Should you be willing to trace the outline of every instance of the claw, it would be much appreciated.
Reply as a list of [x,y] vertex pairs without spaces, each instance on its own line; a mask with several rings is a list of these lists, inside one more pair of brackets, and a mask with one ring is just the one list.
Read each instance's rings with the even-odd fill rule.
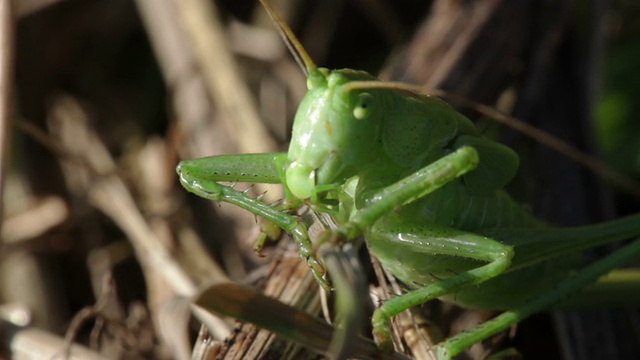
[[311,255],[307,257],[307,263],[311,271],[319,285],[326,291],[331,291],[332,288],[329,282],[325,279],[326,270],[323,265],[323,264],[318,261],[314,256]]
[[372,334],[375,342],[378,347],[382,350],[384,354],[390,354],[393,349],[393,344],[391,336],[391,332],[388,323],[388,316],[387,318],[379,308],[374,311],[372,318]]
[[372,334],[374,338],[374,341],[383,354],[391,354],[393,350],[393,344],[389,330],[387,325],[373,329]]
[[332,287],[330,283],[323,277],[323,275],[317,272],[312,268],[311,271],[315,278],[317,283],[326,291],[328,292],[332,291]]
[[330,291],[331,287],[328,281],[324,277],[326,271],[322,263],[315,258],[313,247],[309,239],[306,228],[300,223],[296,228],[292,229],[291,233],[298,244],[301,258],[306,259],[308,265],[318,284],[325,290]]
[[312,256],[309,256],[307,259],[308,265],[315,274],[316,272],[319,276],[323,277],[326,273],[326,271],[323,265]]
[[262,252],[263,249],[268,236],[266,232],[261,232],[258,238],[255,242],[253,248],[254,252],[260,257],[264,257],[264,255]]

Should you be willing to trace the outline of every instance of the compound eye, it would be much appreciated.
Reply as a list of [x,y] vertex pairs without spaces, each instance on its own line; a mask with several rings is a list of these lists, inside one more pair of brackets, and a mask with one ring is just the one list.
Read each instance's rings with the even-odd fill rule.
[[373,96],[369,93],[362,93],[358,95],[355,107],[353,111],[353,116],[357,119],[361,120],[369,117],[373,110],[373,104],[374,100]]

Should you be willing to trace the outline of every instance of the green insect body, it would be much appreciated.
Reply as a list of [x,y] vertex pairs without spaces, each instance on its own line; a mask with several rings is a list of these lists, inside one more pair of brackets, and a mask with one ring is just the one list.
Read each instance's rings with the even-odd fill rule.
[[[352,208],[344,206],[336,212],[340,222],[348,223],[352,214],[374,202],[382,190],[463,146],[472,146],[478,153],[480,161],[474,170],[451,181],[429,195],[415,194],[408,204],[396,207],[363,231],[371,250],[393,274],[408,284],[425,285],[436,279],[449,277],[453,272],[477,266],[479,262],[457,257],[443,256],[440,250],[429,250],[428,239],[434,246],[455,247],[444,241],[438,245],[434,239],[441,234],[451,238],[461,237],[460,230],[471,231],[501,227],[532,227],[541,225],[522,206],[511,199],[502,188],[517,170],[518,157],[511,149],[480,136],[471,121],[438,99],[408,95],[392,90],[351,90],[346,85],[352,81],[377,81],[368,74],[359,71],[319,69],[316,76],[310,75],[310,90],[300,104],[295,120],[283,182],[297,199],[310,199],[316,188],[335,187],[338,195],[328,192],[324,196],[339,197],[343,204],[353,204]],[[481,298],[472,295],[476,307],[497,308],[495,303],[483,303]],[[352,194],[346,194],[340,186],[347,183],[356,188]]]
[[339,230],[326,234],[323,240],[351,240],[363,234],[370,250],[392,274],[415,290],[386,302],[372,315],[374,338],[383,348],[391,343],[387,320],[405,309],[438,298],[475,308],[511,310],[478,328],[448,340],[435,349],[441,358],[449,358],[469,346],[548,306],[614,268],[640,251],[639,241],[622,250],[618,258],[609,258],[589,266],[574,276],[569,277],[581,264],[578,250],[640,234],[640,216],[625,218],[612,223],[565,229],[552,229],[537,220],[503,190],[518,168],[518,156],[509,148],[481,136],[470,120],[439,99],[373,84],[381,84],[374,77],[362,71],[316,68],[285,25],[279,23],[306,64],[308,92],[301,103],[294,121],[291,143],[287,154],[226,155],[183,161],[176,168],[182,184],[188,191],[213,200],[233,203],[269,220],[292,234],[317,278],[323,284],[324,267],[316,259],[304,225],[286,211],[265,204],[217,181],[248,181],[284,184],[287,196],[289,208],[304,202],[316,210],[335,214]]

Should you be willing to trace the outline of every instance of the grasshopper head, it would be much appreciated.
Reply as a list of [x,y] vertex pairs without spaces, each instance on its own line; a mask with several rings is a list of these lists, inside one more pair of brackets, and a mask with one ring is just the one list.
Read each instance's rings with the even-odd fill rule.
[[295,118],[288,156],[290,164],[286,171],[286,183],[293,195],[302,199],[310,198],[316,186],[341,182],[356,174],[360,167],[374,161],[380,147],[380,128],[381,100],[380,91],[352,90],[343,87],[350,81],[370,81],[375,79],[367,73],[353,70],[336,70],[330,72],[326,69],[318,69],[316,74],[310,74],[308,81],[309,90],[302,101]]
[[364,72],[349,70],[340,70],[330,71],[324,68],[318,68],[291,29],[266,0],[260,0],[273,20],[285,43],[300,66],[307,76],[307,85],[309,89],[302,102],[295,117],[288,157],[290,164],[286,170],[286,184],[293,195],[300,199],[307,199],[312,195],[316,186],[341,182],[358,173],[359,167],[375,158],[375,150],[379,148],[379,119],[376,119],[376,108],[380,107],[373,91],[353,90],[347,89],[343,86],[351,81],[371,81],[376,79]]

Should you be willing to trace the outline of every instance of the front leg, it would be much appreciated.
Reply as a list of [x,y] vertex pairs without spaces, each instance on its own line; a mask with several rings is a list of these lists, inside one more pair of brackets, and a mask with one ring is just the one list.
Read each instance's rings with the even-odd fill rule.
[[290,233],[299,246],[301,257],[305,258],[314,276],[323,288],[330,289],[329,285],[324,278],[325,270],[321,263],[315,258],[313,247],[307,233],[306,225],[299,221],[297,217],[278,208],[264,203],[258,199],[250,196],[245,192],[218,183],[217,181],[257,181],[267,183],[279,183],[279,172],[276,164],[281,163],[283,157],[287,154],[250,154],[248,155],[224,155],[184,161],[179,164],[176,170],[181,184],[186,190],[199,196],[214,201],[231,203],[249,211],[255,215],[263,218]]

